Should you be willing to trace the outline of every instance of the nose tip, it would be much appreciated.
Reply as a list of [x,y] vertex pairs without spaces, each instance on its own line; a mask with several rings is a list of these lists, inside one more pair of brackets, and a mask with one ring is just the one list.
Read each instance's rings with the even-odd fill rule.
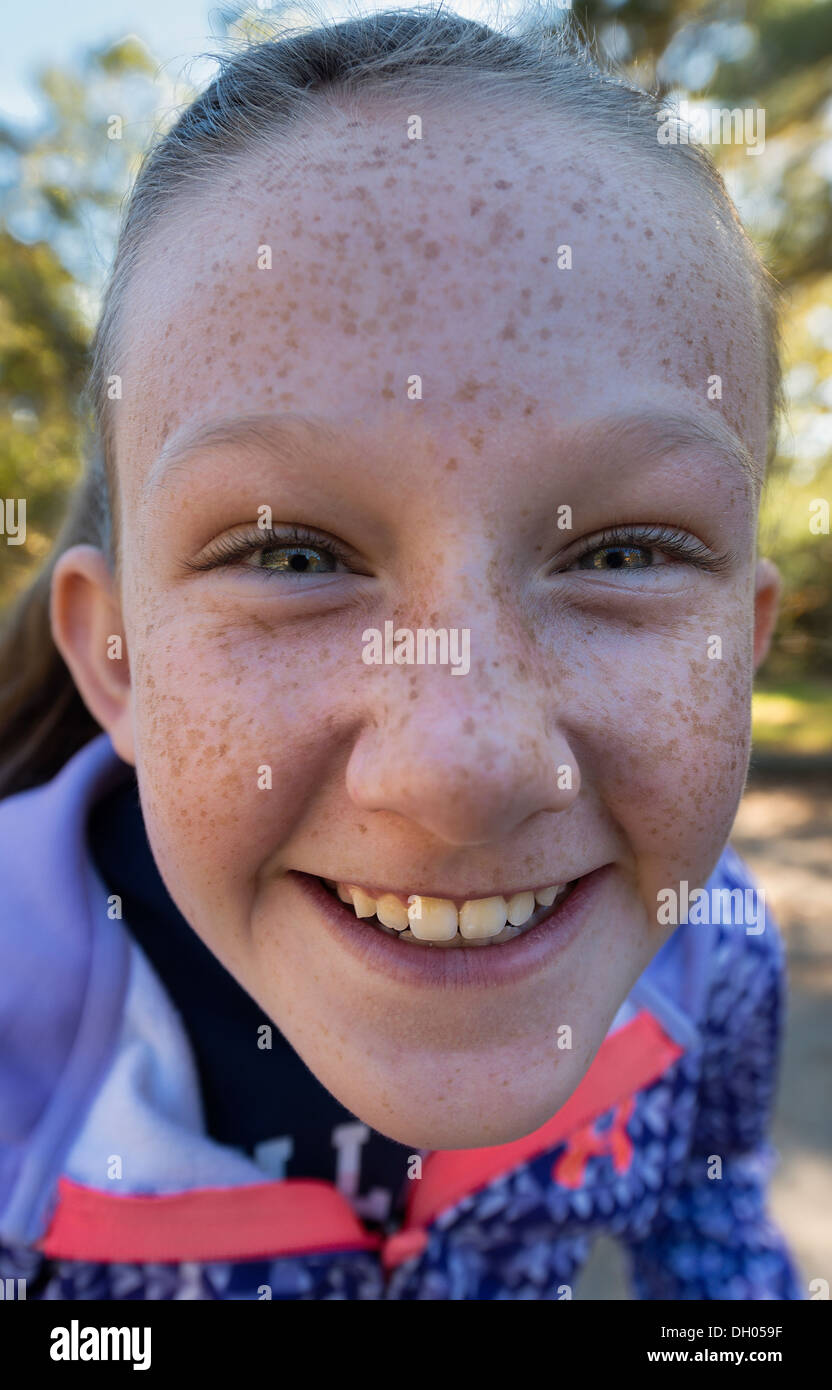
[[530,817],[543,810],[563,810],[576,799],[581,781],[577,763],[563,734],[534,733],[527,724],[479,734],[470,727],[434,729],[429,735],[422,729],[405,738],[376,729],[363,731],[354,748],[347,767],[347,791],[353,803],[363,811],[384,810],[404,817],[447,844],[455,846],[480,845],[504,840]]

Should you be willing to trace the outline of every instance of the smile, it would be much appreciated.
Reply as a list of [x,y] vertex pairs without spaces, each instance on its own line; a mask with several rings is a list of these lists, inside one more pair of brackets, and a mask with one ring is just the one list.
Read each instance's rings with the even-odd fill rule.
[[413,944],[448,948],[504,944],[531,929],[551,913],[570,892],[577,882],[520,891],[507,896],[498,895],[464,900],[458,903],[452,899],[416,894],[381,893],[377,896],[359,885],[323,879],[324,886],[361,919],[391,936]]
[[[448,990],[467,988],[482,989],[517,985],[550,968],[598,913],[603,912],[615,866],[610,862],[563,884],[480,898],[445,898],[394,891],[385,886],[332,880],[297,870],[288,870],[286,878],[305,902],[338,951],[346,952],[358,965],[402,987]],[[403,924],[399,927],[387,925],[392,921]]]

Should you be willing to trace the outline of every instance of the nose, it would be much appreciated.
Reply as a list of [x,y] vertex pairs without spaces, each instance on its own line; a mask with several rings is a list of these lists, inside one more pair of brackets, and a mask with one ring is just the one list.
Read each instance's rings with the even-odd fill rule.
[[368,668],[367,677],[375,682],[376,693],[350,755],[346,773],[348,794],[355,806],[364,811],[382,810],[397,813],[451,846],[474,846],[503,841],[536,812],[564,810],[578,797],[581,775],[567,737],[551,710],[552,690],[528,675],[517,675],[517,659],[494,660],[494,647],[489,644],[487,660],[473,661],[469,673],[456,678],[446,666],[388,666],[385,680],[379,667]]

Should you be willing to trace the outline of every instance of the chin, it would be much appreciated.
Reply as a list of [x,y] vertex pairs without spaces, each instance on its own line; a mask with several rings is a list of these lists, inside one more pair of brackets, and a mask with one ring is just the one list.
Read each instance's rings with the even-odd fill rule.
[[440,1150],[471,1149],[502,1145],[524,1138],[544,1125],[564,1105],[583,1078],[584,1072],[570,1068],[571,1076],[561,1078],[561,1084],[547,1092],[542,1100],[539,1087],[526,1094],[512,1089],[510,1082],[497,1079],[488,1101],[472,1090],[467,1094],[449,1087],[441,1100],[434,1096],[417,1105],[413,1103],[390,1106],[368,1097],[338,1097],[362,1122],[391,1139],[414,1149]]
[[364,1122],[391,1139],[409,1146],[414,1150],[461,1150],[503,1145],[524,1138],[542,1126],[560,1107],[556,1102],[551,1108],[518,1111],[513,1108],[511,1114],[484,1118],[476,1108],[466,1115],[464,1108],[453,1115],[443,1112],[434,1114],[405,1111],[381,1123],[364,1114],[359,1116]]

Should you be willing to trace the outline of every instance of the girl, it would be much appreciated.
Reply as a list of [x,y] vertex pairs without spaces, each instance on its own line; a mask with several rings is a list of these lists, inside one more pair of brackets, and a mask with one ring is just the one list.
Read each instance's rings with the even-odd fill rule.
[[381,13],[255,45],[233,59],[148,156],[131,196],[93,352],[97,447],[52,561],[10,620],[5,640],[2,728],[3,1031],[0,1220],[4,1275],[27,1279],[29,1298],[566,1299],[594,1235],[611,1231],[628,1246],[639,1298],[803,1298],[793,1263],[765,1210],[783,966],[780,939],[727,839],[747,773],[751,683],[776,619],[777,573],[754,553],[757,506],[780,399],[774,292],[709,158],[696,145],[659,138],[660,102],[596,67],[579,43],[530,23],[502,33],[436,10]]

